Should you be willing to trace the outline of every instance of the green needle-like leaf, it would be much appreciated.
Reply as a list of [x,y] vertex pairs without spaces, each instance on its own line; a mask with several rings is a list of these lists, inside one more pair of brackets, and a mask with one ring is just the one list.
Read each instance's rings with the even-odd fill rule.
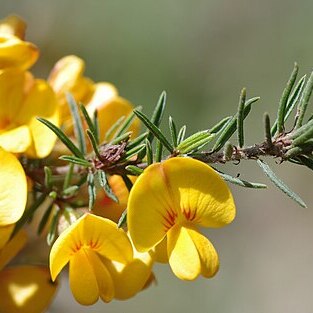
[[[141,152],[142,151],[146,149],[146,145],[145,144],[141,144],[137,146],[135,146],[135,147],[131,149],[126,151],[124,155],[121,157],[120,161],[128,160],[130,159]],[[142,157],[143,157],[146,155],[144,154]]]
[[112,141],[111,139],[110,144],[114,145],[115,144],[121,143],[123,141],[128,141],[132,133],[133,132],[126,132],[126,133],[119,135],[121,136],[115,137]]
[[238,143],[240,148],[243,147],[244,143],[244,127],[243,129],[244,121],[244,110],[246,99],[246,90],[244,87],[241,92],[240,97],[238,108],[237,119],[237,127],[238,139]]
[[[237,114],[231,118],[225,125],[220,135],[216,141],[212,149],[212,151],[216,151],[220,150],[229,139],[234,133],[236,131],[237,125]],[[252,104],[260,99],[259,97],[255,97],[246,101],[243,113],[244,119],[246,118],[249,113],[251,109]]]
[[115,202],[118,203],[119,201],[115,194],[113,192],[109,184],[107,179],[106,174],[104,171],[100,170],[96,173],[98,174],[98,178],[100,186],[103,188],[107,196]]
[[97,144],[99,144],[98,137],[97,139],[97,134],[94,123],[92,121],[84,105],[82,105],[81,103],[80,108],[82,112],[86,122],[87,122],[88,127],[93,134],[96,140]]
[[237,178],[238,177],[233,177],[230,175],[229,175],[217,170],[214,167],[214,170],[218,172],[218,173],[224,180],[242,187],[257,189],[263,189],[267,188],[267,185],[261,183],[257,183],[251,182]]
[[49,189],[51,189],[52,185],[52,173],[51,169],[47,166],[44,167],[45,179],[45,187]]
[[173,146],[176,147],[177,145],[177,131],[175,123],[172,117],[170,115],[169,120],[169,127],[172,140]]
[[53,215],[50,225],[49,231],[47,237],[47,243],[50,247],[51,246],[55,239],[57,230],[58,223],[60,212],[60,210],[58,209],[56,209]]
[[99,160],[101,160],[101,156],[99,151],[96,139],[94,136],[94,135],[88,128],[86,132],[87,134],[89,139],[95,153]]
[[186,125],[183,125],[180,129],[178,133],[177,140],[177,145],[179,145],[185,138],[186,129]]
[[125,119],[125,116],[121,116],[109,129],[106,133],[105,136],[105,140],[108,141],[113,135],[117,130]]
[[259,159],[258,158],[257,162],[267,177],[284,193],[296,202],[301,206],[305,208],[307,207],[303,200],[285,184],[285,183],[281,181],[271,169],[265,162]]
[[203,144],[205,142],[207,143],[213,140],[214,136],[207,131],[209,130],[203,130],[205,131],[200,131],[188,137],[177,146],[177,150],[181,152],[180,153],[184,154],[192,151]]
[[299,115],[298,116],[296,124],[296,128],[298,128],[302,126],[305,113],[307,109],[308,104],[312,93],[313,87],[313,72],[312,72],[306,85],[303,92],[303,96],[300,101],[298,108]]
[[[123,121],[116,131],[113,137],[115,138],[121,136],[124,132],[128,130],[135,117],[135,116],[134,112],[131,112]],[[141,106],[134,108],[139,111],[143,108]]]
[[94,174],[90,171],[87,176],[87,186],[89,198],[88,205],[89,210],[92,210],[96,199],[96,189],[94,179]]
[[93,121],[95,133],[95,138],[97,143],[100,143],[100,129],[98,117],[98,112],[99,111],[95,110],[93,116]]
[[232,119],[232,116],[230,116],[223,118],[223,119],[213,126],[209,131],[211,133],[217,133],[221,130],[222,130],[225,125]]
[[126,226],[127,218],[127,210],[125,209],[122,214],[117,224],[117,227],[120,228],[124,226],[125,224]]
[[150,165],[153,163],[153,153],[151,145],[151,143],[146,139],[145,143],[146,145],[146,150],[147,164]]
[[[286,111],[284,121],[285,123],[289,117],[291,113],[294,109],[300,98],[302,94],[305,82],[306,76],[305,74],[299,81],[293,91],[291,95],[288,99],[286,107]],[[271,135],[274,136],[277,131],[277,119],[276,119],[271,129]]]
[[86,167],[90,167],[92,164],[86,160],[84,159],[78,158],[74,156],[66,155],[62,155],[64,156],[60,156],[59,159],[62,160],[70,162],[74,164],[75,164]]
[[124,168],[129,172],[130,172],[131,175],[138,176],[143,173],[143,169],[140,168],[136,166],[133,165],[129,165]]
[[[139,111],[134,110],[134,112],[138,117],[145,125],[150,131],[153,135],[157,137],[168,150],[171,154],[174,150],[174,148],[162,133],[158,127],[156,126],[151,122],[149,120],[146,115],[145,115]],[[148,139],[151,143],[151,140],[149,140],[149,136],[148,134]]]
[[66,136],[62,130],[53,124],[49,121],[43,118],[37,118],[38,122],[39,121],[45,125],[54,132],[57,136],[74,155],[79,158],[84,159],[84,155],[72,141]]
[[[165,108],[166,102],[166,93],[167,92],[163,91],[160,96],[151,118],[151,123],[157,127],[159,127],[160,123],[161,123]],[[152,132],[150,132],[148,136],[148,140],[151,142],[152,142],[154,133]]]
[[155,162],[161,162],[163,155],[163,147],[162,143],[158,140],[156,142],[155,157]]
[[84,131],[81,118],[80,115],[76,101],[70,93],[66,94],[67,101],[69,105],[72,117],[74,129],[75,138],[76,138],[79,144],[80,151],[85,155],[86,153],[86,143],[85,138]]
[[126,149],[129,150],[135,147],[139,144],[144,140],[147,138],[148,134],[148,132],[145,132],[134,139],[127,143]]
[[286,111],[286,107],[289,96],[295,83],[298,72],[298,66],[295,62],[294,68],[289,79],[281,97],[277,114],[277,127],[278,133],[282,133],[284,129],[284,124]]

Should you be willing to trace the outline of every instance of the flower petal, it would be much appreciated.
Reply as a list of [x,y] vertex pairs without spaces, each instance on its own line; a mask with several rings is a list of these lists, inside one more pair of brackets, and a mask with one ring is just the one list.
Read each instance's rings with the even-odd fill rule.
[[10,15],[5,18],[1,20],[0,21],[0,34],[4,34],[13,35],[23,40],[25,36],[26,24],[24,20],[19,17],[15,15]]
[[188,231],[188,229],[179,225],[175,225],[174,227],[169,230],[167,238],[168,246],[167,244],[168,249],[169,263],[174,274],[179,278],[183,280],[193,280],[197,278],[201,272],[201,263],[197,249]]
[[99,296],[106,302],[111,301],[114,296],[114,287],[112,279],[108,271],[105,266],[101,261],[99,257],[95,252],[88,248],[81,248],[76,254],[71,257],[70,264],[70,287],[75,298],[81,305],[92,305],[98,300]]
[[13,153],[20,153],[24,152],[31,146],[32,140],[30,130],[28,126],[21,126],[19,127],[18,127],[0,134],[0,146],[4,148],[4,149]]
[[176,216],[179,209],[169,191],[165,182],[163,169],[160,163],[157,163],[150,166],[139,176],[130,192],[128,204],[127,224],[131,238],[137,250],[141,252],[148,251],[161,241],[165,236],[168,229],[174,225]]
[[11,235],[14,229],[15,225],[16,224],[9,224],[11,225],[1,226],[0,229],[0,251],[3,248],[10,238]]
[[188,232],[194,243],[198,251],[201,263],[201,273],[204,277],[209,278],[214,276],[217,272],[219,268],[219,262],[218,255],[214,247],[210,241],[204,236],[197,231],[192,229],[188,229]]
[[71,257],[73,255],[83,247],[91,247],[96,252],[109,259],[124,263],[131,261],[133,256],[132,246],[125,232],[121,229],[117,228],[117,225],[111,221],[91,214],[85,214],[62,233],[56,241],[53,246],[50,253],[50,268],[53,281],[66,264],[67,264]]
[[7,34],[2,33],[0,36],[0,69],[11,68],[15,67],[24,70],[26,70],[32,66],[37,60],[39,56],[39,51],[37,47],[32,43],[23,41],[17,37]]
[[197,160],[189,158],[172,158],[162,163],[168,186],[172,193],[172,197],[178,201],[185,220],[207,227],[220,227],[230,223],[235,218],[235,206],[232,195],[227,185],[217,173],[209,166]]
[[21,313],[25,312],[38,313],[46,312],[45,311],[56,293],[57,284],[51,282],[48,268],[41,266],[17,266],[4,269],[0,273],[0,292],[1,296],[0,307],[0,312]]
[[32,157],[44,158],[51,152],[57,138],[55,134],[48,128],[37,120],[36,117],[42,117],[48,120],[58,126],[59,124],[58,102],[54,93],[50,86],[43,80],[36,80],[29,92],[21,110],[15,120],[20,124],[28,124],[32,136],[33,146],[26,152]]
[[25,245],[27,240],[27,235],[26,233],[23,229],[17,233],[0,251],[0,271],[10,262]]
[[19,220],[23,213],[25,209],[27,196],[27,183],[25,174],[23,169],[17,158],[12,154],[0,148],[0,173],[1,177],[0,184],[0,226],[14,223]]

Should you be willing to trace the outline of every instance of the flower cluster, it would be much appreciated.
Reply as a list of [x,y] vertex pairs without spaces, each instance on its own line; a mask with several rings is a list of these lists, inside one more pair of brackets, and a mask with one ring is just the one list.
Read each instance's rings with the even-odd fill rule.
[[[149,286],[155,279],[152,269],[156,262],[168,263],[176,277],[185,280],[194,280],[200,275],[207,278],[214,276],[219,268],[218,255],[213,245],[201,232],[200,227],[221,227],[231,223],[235,216],[235,206],[230,190],[219,174],[208,165],[183,154],[179,155],[173,150],[169,158],[154,160],[149,153],[152,138],[149,132],[139,135],[139,120],[133,112],[133,105],[119,95],[115,86],[106,82],[95,82],[84,76],[84,62],[77,56],[66,56],[56,63],[47,79],[36,79],[29,69],[38,60],[39,50],[35,45],[25,40],[25,23],[17,16],[10,16],[0,22],[0,177],[0,290],[4,299],[0,303],[0,312],[42,312],[49,304],[57,288],[57,277],[65,266],[69,263],[69,278],[71,291],[78,302],[84,305],[91,305],[101,298],[105,303],[115,299],[128,299]],[[51,250],[48,265],[21,265],[11,266],[8,262],[26,245],[27,237],[25,230],[31,233],[35,227],[39,234],[46,234]],[[137,165],[135,174],[126,168]],[[203,139],[207,140],[212,136],[205,133]],[[182,143],[180,151],[188,150]],[[157,113],[154,122],[159,118]]]

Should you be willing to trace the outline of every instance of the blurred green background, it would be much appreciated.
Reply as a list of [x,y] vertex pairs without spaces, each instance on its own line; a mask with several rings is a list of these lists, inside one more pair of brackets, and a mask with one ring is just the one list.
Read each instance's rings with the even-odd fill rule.
[[[87,64],[86,75],[97,81],[109,81],[116,85],[121,95],[136,104],[144,106],[144,112],[150,113],[161,91],[165,89],[168,93],[167,115],[172,115],[178,125],[187,124],[190,132],[207,128],[223,116],[229,115],[236,111],[240,89],[245,86],[249,96],[262,96],[261,101],[255,107],[246,124],[246,144],[258,143],[263,139],[262,118],[264,111],[269,111],[273,120],[280,95],[295,61],[299,63],[302,74],[310,72],[313,64],[312,54],[313,44],[312,34],[313,2],[309,0],[279,0],[275,1],[239,0],[232,1],[222,0],[167,1],[73,0],[0,0],[1,16],[16,12],[28,22],[27,39],[37,44],[41,50],[41,58],[33,70],[40,77],[46,77],[56,61],[64,55],[75,54],[83,58]],[[274,170],[308,203],[308,209],[302,209],[269,184],[269,190],[254,191],[232,187],[237,204],[238,212],[235,222],[226,228],[205,231],[219,252],[221,267],[217,276],[210,280],[200,279],[191,283],[179,281],[166,266],[156,266],[157,284],[127,302],[98,303],[89,309],[74,303],[65,279],[49,312],[105,312],[110,313],[123,312],[150,313],[169,312],[218,312],[246,313],[297,312],[308,313],[313,312],[313,216],[312,175],[306,170],[290,164],[277,165],[272,161]],[[255,162],[243,162],[238,166],[227,166],[228,172],[253,180],[267,182]]]

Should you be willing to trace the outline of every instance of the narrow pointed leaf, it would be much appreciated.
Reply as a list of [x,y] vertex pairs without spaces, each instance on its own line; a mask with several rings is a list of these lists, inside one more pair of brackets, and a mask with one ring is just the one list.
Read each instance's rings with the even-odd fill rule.
[[122,214],[117,224],[117,227],[120,228],[124,226],[125,224],[126,226],[127,218],[127,210],[125,209]]
[[[160,123],[161,123],[165,108],[166,102],[166,93],[167,92],[163,91],[160,96],[156,106],[152,115],[151,122],[153,124],[157,127],[159,127]],[[152,141],[154,136],[153,132],[150,132],[148,136],[148,139],[151,143]]]
[[179,145],[185,138],[186,129],[186,125],[184,125],[180,128],[177,138],[177,144]]
[[296,202],[301,206],[305,208],[307,207],[303,200],[285,184],[285,183],[281,181],[271,169],[265,162],[259,159],[258,158],[257,162],[267,177],[284,193]]
[[132,133],[133,132],[126,132],[126,133],[119,135],[121,136],[115,137],[112,141],[111,139],[110,144],[114,145],[115,144],[121,143],[123,141],[127,141],[129,140]]
[[90,167],[92,164],[86,160],[84,159],[79,158],[74,156],[66,155],[62,155],[64,156],[60,156],[59,159],[62,160],[70,162],[74,164],[75,164],[86,167]]
[[52,173],[51,169],[47,166],[44,167],[45,179],[45,184],[46,188],[50,189],[52,186]]
[[84,155],[72,141],[66,136],[62,130],[53,124],[49,121],[43,118],[37,118],[38,122],[39,121],[45,125],[52,130],[63,143],[75,156],[79,158],[84,159]]
[[303,122],[304,116],[306,112],[309,101],[312,93],[313,87],[313,71],[310,75],[310,76],[304,89],[302,98],[301,99],[298,108],[299,115],[298,116],[296,124],[296,128],[297,128],[301,127]]
[[105,140],[107,140],[113,136],[113,135],[125,119],[125,116],[121,116],[109,129],[106,133],[105,136]]
[[298,66],[295,62],[294,68],[289,79],[281,97],[277,114],[277,129],[278,133],[282,133],[284,129],[284,125],[286,110],[287,102],[290,94],[295,83],[298,72]]
[[60,210],[58,209],[56,209],[52,218],[49,230],[47,237],[47,242],[48,246],[51,246],[54,241],[56,237],[56,235],[58,223],[60,212]]
[[153,163],[153,154],[151,144],[146,138],[146,143],[145,141],[146,146],[146,150],[147,164],[150,165]]
[[132,165],[129,165],[124,168],[128,171],[129,171],[131,175],[139,176],[139,175],[143,173],[143,169],[140,168],[136,166]]
[[89,198],[89,205],[88,203],[89,210],[92,210],[93,207],[96,199],[96,189],[94,179],[94,174],[91,172],[89,172],[87,178],[87,186]]
[[97,137],[97,133],[95,127],[95,126],[85,107],[85,106],[81,104],[80,107],[80,108],[82,112],[89,129],[93,134],[97,143],[98,145],[99,143],[99,138]]
[[223,119],[213,126],[209,131],[211,133],[218,133],[232,118],[232,116],[230,116],[223,118]]
[[126,145],[126,150],[129,150],[135,147],[139,144],[144,140],[147,138],[148,134],[148,132],[146,132],[140,135],[136,138],[128,142],[127,147]]
[[238,140],[238,144],[240,148],[243,147],[244,143],[244,127],[243,129],[244,121],[244,108],[246,100],[246,90],[244,87],[241,92],[240,97],[237,115],[237,128]]
[[[124,132],[128,130],[135,117],[135,116],[134,112],[131,112],[123,121],[121,125],[119,126],[114,135],[114,138],[121,136]],[[139,111],[143,108],[141,106],[134,108]]]
[[155,158],[155,162],[161,162],[163,155],[163,147],[162,143],[158,140],[156,142]]
[[209,130],[203,130],[205,131],[200,131],[190,136],[183,141],[177,146],[177,150],[178,150],[183,154],[188,153],[196,149],[205,143],[205,144],[213,140],[214,136],[207,131]]
[[70,93],[66,94],[67,101],[69,105],[72,117],[74,127],[74,131],[75,137],[77,140],[79,144],[80,151],[85,155],[86,153],[86,144],[83,126],[81,118],[76,101]]
[[267,185],[260,183],[256,183],[247,181],[236,177],[231,177],[233,176],[224,173],[215,169],[222,178],[226,181],[237,185],[243,187],[257,189],[263,189],[267,188]]
[[[135,155],[140,154],[144,150],[146,150],[146,146],[145,144],[141,144],[131,149],[126,151],[124,155],[121,157],[120,161],[128,160],[132,159]],[[145,156],[145,152],[142,156],[141,154],[141,158],[144,158]]]
[[177,131],[175,123],[172,117],[170,115],[169,120],[169,127],[172,140],[173,146],[176,147],[177,145]]
[[[288,100],[286,107],[286,111],[284,121],[285,123],[294,109],[300,98],[302,94],[305,82],[306,76],[305,74],[299,81],[293,91]],[[271,135],[274,136],[277,130],[277,118],[271,129]]]
[[107,179],[106,174],[104,171],[99,170],[97,173],[100,186],[102,187],[108,197],[113,200],[113,201],[118,203],[119,201],[115,194],[113,192],[109,184]]
[[95,110],[93,116],[93,121],[95,133],[95,138],[97,143],[100,143],[100,129],[98,117],[98,112],[99,111]]
[[[223,129],[223,130],[213,146],[212,151],[216,151],[220,150],[229,139],[234,133],[236,131],[237,127],[237,114],[231,118],[227,123]],[[245,120],[251,109],[252,104],[260,99],[259,97],[255,97],[246,101],[243,114]]]
[[98,147],[96,138],[95,138],[93,133],[92,133],[88,128],[86,132],[90,141],[92,146],[95,153],[99,160],[100,158],[101,160],[101,157]]
[[[156,126],[151,122],[149,120],[144,114],[139,111],[134,110],[134,112],[138,117],[145,125],[150,131],[153,135],[157,137],[168,150],[171,154],[173,152],[174,148],[162,133],[158,127]],[[148,139],[151,143],[151,140],[149,140],[149,136],[148,134]]]

